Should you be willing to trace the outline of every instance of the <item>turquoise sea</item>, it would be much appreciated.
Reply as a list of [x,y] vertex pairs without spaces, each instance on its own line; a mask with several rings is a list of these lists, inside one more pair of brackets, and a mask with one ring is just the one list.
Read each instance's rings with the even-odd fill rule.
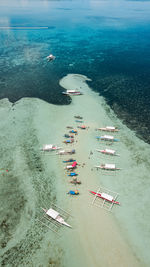
[[[1,1],[0,4],[0,53],[1,57],[0,62],[0,98],[8,97],[10,101],[14,102],[25,96],[41,98],[50,103],[59,104],[69,104],[71,100],[64,97],[61,94],[62,89],[58,86],[58,80],[68,73],[78,73],[86,75],[92,79],[91,87],[105,97],[108,103],[122,120],[135,131],[136,129],[137,134],[147,142],[150,142],[150,125],[149,121],[150,113],[150,49],[150,5],[149,1],[67,1]],[[51,53],[56,56],[56,60],[49,65],[45,57]],[[43,29],[39,27],[48,27]]]
[[[1,120],[0,131],[1,162],[2,172],[0,183],[0,199],[3,204],[0,208],[2,215],[0,222],[0,253],[2,266],[54,266],[69,267],[69,263],[63,265],[61,261],[64,252],[59,245],[59,240],[51,241],[51,233],[47,234],[45,228],[39,229],[39,225],[33,221],[37,216],[37,210],[50,199],[55,202],[57,198],[57,190],[62,187],[62,191],[66,193],[66,184],[56,179],[64,175],[63,171],[55,167],[56,159],[52,157],[43,159],[39,150],[39,144],[55,139],[59,143],[62,136],[57,122],[60,118],[55,111],[55,107],[63,108],[71,103],[71,98],[62,95],[63,88],[59,84],[60,79],[70,73],[75,73],[85,75],[92,80],[88,82],[92,91],[98,92],[97,99],[103,96],[107,103],[113,110],[120,120],[135,132],[128,138],[125,133],[121,136],[124,147],[120,150],[122,154],[122,164],[125,171],[121,177],[121,183],[117,176],[114,182],[110,177],[103,182],[107,185],[111,185],[123,194],[121,200],[124,204],[123,208],[116,214],[116,218],[123,221],[127,213],[131,219],[131,228],[129,221],[124,228],[124,235],[126,235],[126,227],[132,233],[136,252],[136,241],[138,250],[144,251],[143,255],[148,255],[149,209],[148,205],[149,199],[149,158],[150,126],[150,1],[140,1],[111,0],[105,1],[91,0],[75,1],[25,0],[0,0],[0,101],[7,97],[13,105],[5,100],[0,103],[0,116]],[[51,53],[57,58],[49,63],[46,58]],[[39,117],[40,122],[38,126],[30,114]],[[45,116],[53,109],[54,118]],[[127,154],[123,156],[124,148],[130,148]],[[39,129],[40,142],[34,128]],[[95,140],[95,133],[91,133],[93,145]],[[38,107],[43,105],[43,111],[38,113]],[[64,126],[66,122],[64,116],[60,124]],[[54,123],[55,128],[49,131],[51,126],[50,121]],[[141,139],[136,143],[134,133]],[[138,195],[143,200],[142,204],[138,201]],[[47,265],[47,258],[51,251],[53,253],[49,257]],[[148,257],[144,260],[149,263],[150,259]],[[127,156],[131,158],[131,162],[127,161]],[[123,160],[128,168],[129,172],[123,164]],[[2,171],[8,168],[8,174]],[[45,100],[39,104],[38,99]],[[79,258],[77,262],[83,267]],[[133,201],[130,207],[130,196]],[[60,159],[56,163],[63,164]],[[147,250],[143,249],[146,243]],[[53,261],[55,254],[57,260]],[[20,109],[20,115],[16,112]],[[144,151],[142,156],[140,150]],[[63,199],[65,193],[60,197]],[[112,113],[108,110],[113,119]],[[49,108],[49,104],[54,104]],[[136,221],[134,225],[134,215]]]

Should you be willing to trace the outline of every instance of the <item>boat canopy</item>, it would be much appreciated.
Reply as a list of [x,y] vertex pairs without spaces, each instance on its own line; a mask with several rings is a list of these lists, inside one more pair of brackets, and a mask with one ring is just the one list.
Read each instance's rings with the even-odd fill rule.
[[110,201],[114,200],[112,199],[114,198],[110,195],[105,193],[101,193],[101,197]]
[[115,130],[115,127],[111,126],[106,126],[106,129],[111,130]]
[[48,210],[47,210],[46,214],[54,219],[56,219],[58,217],[59,213],[53,209],[51,208]]
[[67,165],[69,166],[64,167],[64,169],[72,169],[73,168],[72,165]]
[[77,163],[75,160],[72,165],[72,167],[76,167]]
[[105,164],[104,166],[106,167],[104,168],[115,169],[115,164]]
[[106,139],[113,140],[115,138],[113,136],[107,135],[103,135],[105,136],[101,136]]
[[43,149],[48,149],[46,150],[54,148],[54,145],[50,144],[47,144],[43,146]]
[[104,150],[108,153],[114,154],[115,152],[115,150],[107,149]]

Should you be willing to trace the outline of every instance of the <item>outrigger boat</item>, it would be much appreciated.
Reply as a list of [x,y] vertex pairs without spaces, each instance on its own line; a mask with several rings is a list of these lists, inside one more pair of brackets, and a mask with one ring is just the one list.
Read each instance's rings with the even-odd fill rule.
[[107,127],[97,128],[97,130],[111,132],[116,132],[120,131],[116,128],[118,127],[110,126],[105,126]]
[[61,217],[57,211],[51,208],[47,210],[43,208],[42,209],[46,214],[47,216],[51,217],[51,218],[59,223],[71,228],[71,226],[67,223],[66,223],[62,217]]
[[79,116],[74,116],[74,118],[79,119],[81,119],[82,121],[83,117]]
[[56,57],[51,54],[48,56],[47,57],[48,61],[51,61],[55,59]]
[[120,155],[118,154],[117,154],[115,150],[107,149],[107,148],[102,150],[96,149],[96,151],[97,151],[107,155],[118,156]]
[[122,170],[119,168],[117,168],[115,164],[102,164],[99,166],[94,166],[95,168],[99,168],[104,170],[108,170],[112,171],[117,170]]
[[59,147],[55,145],[51,144],[47,144],[43,146],[42,150],[45,151],[52,151],[59,150],[63,147]]
[[75,154],[75,149],[71,149],[73,150],[62,150],[58,151],[59,152],[55,154],[61,155],[74,154]]
[[83,95],[83,93],[77,90],[67,90],[66,92],[62,92],[62,94],[67,95],[74,96],[79,95]]
[[107,141],[116,142],[120,140],[113,137],[115,136],[105,135],[103,136],[99,136],[101,137],[97,136],[96,138],[103,141]]
[[121,205],[120,204],[119,202],[114,200],[113,196],[110,195],[105,193],[99,193],[92,191],[89,192],[91,193],[102,199],[112,203],[115,204]]

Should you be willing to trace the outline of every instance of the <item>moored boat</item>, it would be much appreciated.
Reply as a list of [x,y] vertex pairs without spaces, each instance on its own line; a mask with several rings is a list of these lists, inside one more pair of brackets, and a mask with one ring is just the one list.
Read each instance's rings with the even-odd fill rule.
[[42,150],[45,151],[52,151],[59,150],[62,148],[57,146],[58,145],[50,144],[47,144],[43,145],[43,146]]
[[74,116],[74,118],[79,119],[81,119],[82,121],[83,117],[79,116]]
[[97,130],[111,132],[117,132],[120,130],[116,127],[112,126],[105,126],[107,127],[97,128]]
[[97,136],[96,138],[103,141],[107,141],[116,142],[120,140],[118,139],[113,136],[107,135],[103,135],[105,136]]
[[95,168],[99,168],[104,170],[108,170],[112,171],[117,170],[122,170],[119,168],[117,168],[115,164],[102,164],[98,166],[95,166]]
[[63,143],[67,144],[75,142],[74,141],[73,137],[72,139],[64,140]]
[[62,162],[65,163],[74,162],[77,161],[71,158]]
[[64,169],[72,169],[76,168],[77,164],[77,162],[75,160],[72,165],[67,165],[69,166],[64,167]]
[[75,149],[71,149],[73,150],[63,150],[57,151],[59,152],[55,154],[61,155],[65,155],[69,154],[72,155],[70,154],[75,154]]
[[79,128],[84,130],[87,129],[87,126],[83,125],[79,126],[76,126]]
[[67,175],[70,176],[77,176],[78,174],[74,172],[71,172]]
[[117,154],[115,150],[107,149],[107,148],[102,150],[96,149],[96,151],[97,151],[107,155],[118,156],[120,155],[118,154]]
[[83,95],[83,93],[77,90],[67,90],[64,92],[61,93],[65,95],[75,96],[79,95]]
[[77,190],[71,190],[66,194],[75,195],[79,195],[79,191]]
[[77,180],[77,178],[74,179],[69,182],[76,185],[77,184],[81,184],[81,181]]
[[69,224],[64,221],[64,220],[57,211],[51,208],[47,210],[47,209],[42,208],[44,212],[45,212],[47,216],[51,217],[51,218],[59,223],[71,228],[71,226]]
[[48,61],[51,61],[55,59],[56,57],[51,54],[48,56],[47,57]]
[[97,196],[98,196],[98,197],[103,199],[114,204],[116,204],[120,205],[120,203],[119,202],[114,200],[113,196],[110,195],[105,193],[99,193],[92,191],[89,192]]

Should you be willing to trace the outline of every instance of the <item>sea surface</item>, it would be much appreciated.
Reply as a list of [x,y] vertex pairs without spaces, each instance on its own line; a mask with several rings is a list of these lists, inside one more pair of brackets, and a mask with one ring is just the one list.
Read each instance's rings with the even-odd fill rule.
[[[37,97],[51,103],[60,105],[69,104],[72,99],[62,96],[62,89],[59,85],[58,81],[65,75],[69,73],[78,73],[86,75],[92,79],[90,85],[93,90],[97,91],[100,95],[104,96],[107,102],[121,119],[142,138],[150,144],[150,43],[150,1],[91,1],[87,0],[81,1],[29,1],[18,1],[0,0],[0,99],[7,97],[13,103],[23,97]],[[48,63],[45,57],[51,53],[56,56],[56,60],[52,62]]]

